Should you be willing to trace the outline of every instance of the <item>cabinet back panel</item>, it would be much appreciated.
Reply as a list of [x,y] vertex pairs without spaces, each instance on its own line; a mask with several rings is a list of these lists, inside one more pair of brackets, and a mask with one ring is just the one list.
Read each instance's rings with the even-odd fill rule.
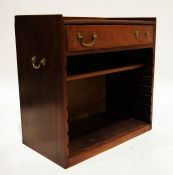
[[131,112],[133,108],[134,98],[134,97],[136,94],[136,88],[135,88],[137,81],[137,75],[138,71],[129,71],[125,72],[107,75],[106,82],[106,109],[111,113],[113,113],[116,118],[123,118],[129,116],[131,116]]
[[106,111],[105,110],[105,76],[98,76],[98,77],[82,79],[68,82],[67,85],[68,106],[68,110],[69,120],[72,120],[81,118],[98,113]]

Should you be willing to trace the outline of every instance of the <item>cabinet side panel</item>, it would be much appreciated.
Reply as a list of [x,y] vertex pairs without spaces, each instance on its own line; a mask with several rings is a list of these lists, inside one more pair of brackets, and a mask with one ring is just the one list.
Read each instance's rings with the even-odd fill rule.
[[152,20],[155,22],[154,29],[154,41],[153,56],[153,70],[152,85],[152,93],[151,104],[152,102],[151,111],[151,115],[150,120],[152,125],[153,115],[153,103],[154,89],[154,84],[155,70],[155,61],[156,47],[156,33],[157,19],[155,18]]
[[[64,38],[65,32],[63,26],[63,20],[61,15],[52,15],[44,16],[37,15],[39,16],[16,16],[15,19],[16,43],[17,51],[18,75],[19,81],[20,101],[21,109],[22,126],[23,138],[23,143],[60,165],[67,168],[68,150],[67,127],[67,120],[65,98],[65,42]],[[36,56],[36,63],[37,67],[42,58],[46,58],[46,66],[41,65],[39,69],[34,69],[31,60],[32,56]]]

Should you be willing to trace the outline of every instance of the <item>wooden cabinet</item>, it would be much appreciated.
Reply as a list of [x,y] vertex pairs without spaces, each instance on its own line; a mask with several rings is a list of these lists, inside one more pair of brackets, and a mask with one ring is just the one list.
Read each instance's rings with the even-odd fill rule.
[[29,15],[27,16],[15,16],[15,23],[17,55],[19,86],[22,125],[23,143],[61,166],[65,168],[69,167],[132,138],[145,132],[151,129],[152,125],[152,109],[155,45],[156,18],[96,18],[64,17],[61,15]]

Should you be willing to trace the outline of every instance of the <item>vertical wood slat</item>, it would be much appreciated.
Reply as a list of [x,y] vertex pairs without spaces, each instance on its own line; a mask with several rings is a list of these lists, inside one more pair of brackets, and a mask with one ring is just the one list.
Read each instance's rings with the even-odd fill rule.
[[155,47],[156,29],[156,24],[154,27],[154,46],[152,50],[152,55],[148,56],[145,61],[145,66],[143,70],[143,72],[139,79],[138,92],[141,94],[137,96],[135,104],[135,109],[132,113],[136,116],[140,116],[143,121],[151,122],[152,118],[152,114],[153,98],[153,92],[154,74],[155,56]]

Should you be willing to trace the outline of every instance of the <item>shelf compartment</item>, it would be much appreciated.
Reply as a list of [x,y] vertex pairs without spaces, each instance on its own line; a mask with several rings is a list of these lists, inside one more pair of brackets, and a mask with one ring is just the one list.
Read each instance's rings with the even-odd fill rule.
[[[147,74],[149,69],[145,69],[150,58],[146,58],[146,54],[151,54],[149,49],[144,51],[135,51],[135,53],[129,52],[124,55],[122,53],[99,55],[95,59],[93,55],[88,55],[84,57],[69,57],[67,69],[67,96],[68,102],[67,106],[68,112],[68,125],[69,147],[69,166],[71,166],[106,150],[124,142],[151,129],[151,116],[152,110],[151,108],[152,96],[151,92],[152,88],[152,76]],[[139,53],[143,52],[145,56],[139,57]]]
[[107,113],[109,112],[99,112],[99,113],[91,115],[87,117],[74,119],[69,122],[69,136],[70,140],[72,140],[77,137],[79,137],[95,130],[100,129],[109,125],[116,122],[117,121],[113,115],[109,114]]
[[[81,160],[89,158],[91,155],[95,154],[95,155],[105,150],[113,147],[127,140],[147,131],[151,129],[151,125],[142,121],[131,118],[125,118],[125,119],[117,121],[113,123],[101,128],[75,138],[71,140],[70,141],[69,147],[70,151],[70,164],[72,165]],[[92,120],[92,117],[89,118]]]
[[119,72],[130,70],[136,69],[144,67],[144,64],[131,64],[133,65],[129,65],[115,68],[104,70],[97,71],[93,72],[83,73],[75,75],[71,75],[67,77],[67,81],[82,79],[83,78],[94,77],[96,76],[109,74]]

